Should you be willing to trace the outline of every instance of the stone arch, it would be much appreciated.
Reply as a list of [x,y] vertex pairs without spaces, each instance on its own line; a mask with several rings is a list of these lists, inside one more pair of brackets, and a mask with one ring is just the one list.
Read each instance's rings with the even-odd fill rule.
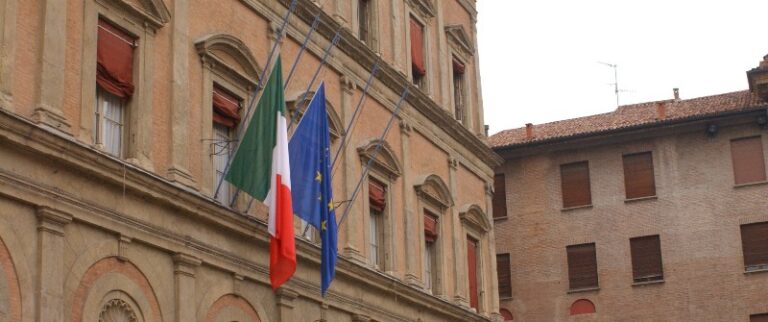
[[421,176],[416,178],[414,186],[419,197],[423,197],[427,200],[432,202],[444,209],[453,206],[453,200],[451,196],[450,190],[443,180],[438,176],[434,174]]
[[262,69],[261,69],[249,48],[239,39],[231,35],[225,34],[210,34],[196,41],[195,44],[198,54],[204,62],[210,63],[214,66],[214,70],[221,73],[225,76],[237,81],[248,83],[251,87],[257,84]]
[[585,299],[578,299],[571,305],[570,310],[570,315],[588,314],[597,312],[594,303],[589,300]]
[[254,307],[244,298],[233,294],[226,294],[218,299],[212,304],[207,313],[204,320],[206,322],[232,321],[251,322],[261,322],[259,315]]
[[375,139],[370,139],[361,146],[357,148],[357,150],[364,164],[373,159],[371,167],[381,173],[393,178],[399,177],[402,172],[402,167],[391,147],[385,140]]
[[82,277],[79,284],[72,297],[70,322],[78,322],[97,317],[105,302],[115,297],[125,300],[130,299],[134,304],[142,318],[137,321],[156,322],[163,322],[159,303],[154,291],[145,275],[132,262],[112,256],[104,258],[91,265]]
[[464,224],[474,228],[475,229],[482,232],[488,232],[491,228],[491,224],[487,216],[480,206],[473,204],[469,204],[460,208],[459,212],[459,216],[461,220]]
[[20,321],[22,316],[29,317],[34,315],[34,292],[32,271],[28,265],[29,262],[23,247],[24,243],[18,237],[19,231],[14,229],[14,225],[0,217],[0,265],[2,265],[3,271],[0,277],[7,279],[13,277],[9,285],[14,284],[17,286],[9,286],[9,293],[19,299],[15,304],[10,306],[11,312],[9,321],[15,322]]
[[22,306],[20,282],[17,276],[15,266],[12,258],[2,238],[0,238],[0,275],[2,279],[0,282],[0,298],[6,299],[6,302],[0,304],[0,313],[4,313],[8,317],[8,321],[17,322],[21,321]]
[[[326,110],[330,134],[332,139],[338,138],[345,135],[344,127],[340,117],[336,111],[335,106],[330,101],[326,99]],[[290,94],[286,96],[286,102],[290,104],[288,108],[292,117],[295,112],[296,108],[305,109],[308,105],[315,93],[314,91],[310,91],[306,92],[299,92]],[[299,118],[303,115],[303,111],[300,112]],[[298,101],[303,99],[302,103]]]
[[[232,283],[219,283],[213,282],[205,286],[206,291],[201,300],[197,303],[196,316],[200,317],[204,317],[208,315],[215,302],[219,300],[225,296],[230,295],[241,298],[249,304],[255,311],[261,322],[270,322],[268,311],[261,303],[262,297],[269,293],[261,292],[259,288],[253,287],[245,282],[249,279],[237,280]],[[240,287],[234,287],[235,284],[240,284]]]

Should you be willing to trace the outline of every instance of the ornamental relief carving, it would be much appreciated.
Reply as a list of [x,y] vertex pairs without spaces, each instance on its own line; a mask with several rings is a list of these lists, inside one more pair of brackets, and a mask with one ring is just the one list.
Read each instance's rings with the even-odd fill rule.
[[118,299],[112,299],[105,304],[99,316],[99,322],[139,322],[136,315],[129,305],[129,304],[122,300]]

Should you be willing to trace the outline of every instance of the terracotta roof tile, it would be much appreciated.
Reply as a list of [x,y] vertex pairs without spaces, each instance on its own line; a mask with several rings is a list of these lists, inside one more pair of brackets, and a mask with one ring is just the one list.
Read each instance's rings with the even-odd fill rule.
[[[533,138],[527,140],[525,128],[516,128],[502,131],[490,137],[489,142],[492,148],[498,148],[528,144],[555,139],[587,134],[594,134],[636,126],[710,115],[726,112],[752,109],[767,104],[748,90],[735,92],[678,101],[670,100],[643,103],[621,106],[612,112],[565,120],[541,124],[533,126]],[[666,112],[666,117],[662,119],[658,118],[658,104],[663,104]]]

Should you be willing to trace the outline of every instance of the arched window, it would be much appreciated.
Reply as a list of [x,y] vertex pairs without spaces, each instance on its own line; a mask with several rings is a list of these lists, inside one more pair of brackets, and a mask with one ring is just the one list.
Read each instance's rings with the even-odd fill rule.
[[499,310],[501,314],[504,319],[504,321],[512,321],[514,320],[513,315],[509,310],[503,308]]
[[595,305],[590,301],[586,299],[579,299],[572,304],[570,310],[570,315],[587,314],[594,313],[596,312]]

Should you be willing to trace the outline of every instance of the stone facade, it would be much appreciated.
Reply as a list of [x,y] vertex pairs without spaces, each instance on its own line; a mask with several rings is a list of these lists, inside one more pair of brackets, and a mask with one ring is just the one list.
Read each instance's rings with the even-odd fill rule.
[[[339,201],[349,199],[368,158],[376,157],[371,176],[387,184],[388,191],[380,267],[369,265],[367,195],[339,208],[354,207],[339,233],[339,258],[336,277],[326,298],[319,295],[320,246],[308,239],[297,237],[298,267],[293,279],[275,292],[269,287],[266,209],[261,202],[247,210],[248,199],[241,196],[232,208],[214,200],[211,97],[214,84],[244,98],[255,88],[290,1],[284,0],[197,1],[181,0],[128,0],[36,1],[0,0],[0,277],[0,321],[24,321],[484,321],[500,320],[495,273],[495,249],[490,195],[494,169],[502,160],[486,146],[478,70],[474,0],[369,0],[373,8],[371,45],[358,41],[358,0],[299,0],[279,46],[286,75],[316,15],[321,20],[286,92],[290,109],[305,90],[327,46],[337,31],[342,37],[319,74],[326,87],[335,150],[346,140],[334,179],[334,194]],[[123,157],[109,156],[95,140],[97,20],[105,19],[136,38],[133,77],[136,91],[128,103]],[[430,290],[425,289],[423,209],[436,212],[440,220],[438,284]],[[425,24],[426,79],[420,89],[411,84],[408,21],[413,15]],[[466,114],[460,123],[454,117],[452,57],[466,65],[464,93]],[[478,306],[470,308],[466,236],[478,239]],[[344,133],[375,61],[381,62],[354,128]],[[382,141],[379,137],[405,87],[411,89],[391,131]],[[379,145],[381,153],[369,153]]]
[[[515,321],[750,321],[750,315],[768,312],[768,273],[745,269],[740,225],[768,221],[768,185],[763,181],[747,184],[735,184],[730,142],[737,138],[756,137],[762,141],[763,160],[768,160],[767,105],[756,93],[739,92],[689,100],[672,100],[621,107],[613,113],[533,126],[501,134],[494,149],[507,161],[495,171],[504,176],[507,217],[496,219],[496,254],[510,254],[512,295],[501,299],[501,308],[513,314]],[[622,155],[651,151],[656,194],[644,198],[626,199]],[[595,243],[599,287],[581,290],[569,290],[569,268],[566,246]],[[630,238],[659,235],[663,278],[641,283],[634,279]],[[588,161],[592,205],[563,209],[560,165]],[[581,304],[590,302],[594,305],[595,313],[572,315],[585,312]]]

